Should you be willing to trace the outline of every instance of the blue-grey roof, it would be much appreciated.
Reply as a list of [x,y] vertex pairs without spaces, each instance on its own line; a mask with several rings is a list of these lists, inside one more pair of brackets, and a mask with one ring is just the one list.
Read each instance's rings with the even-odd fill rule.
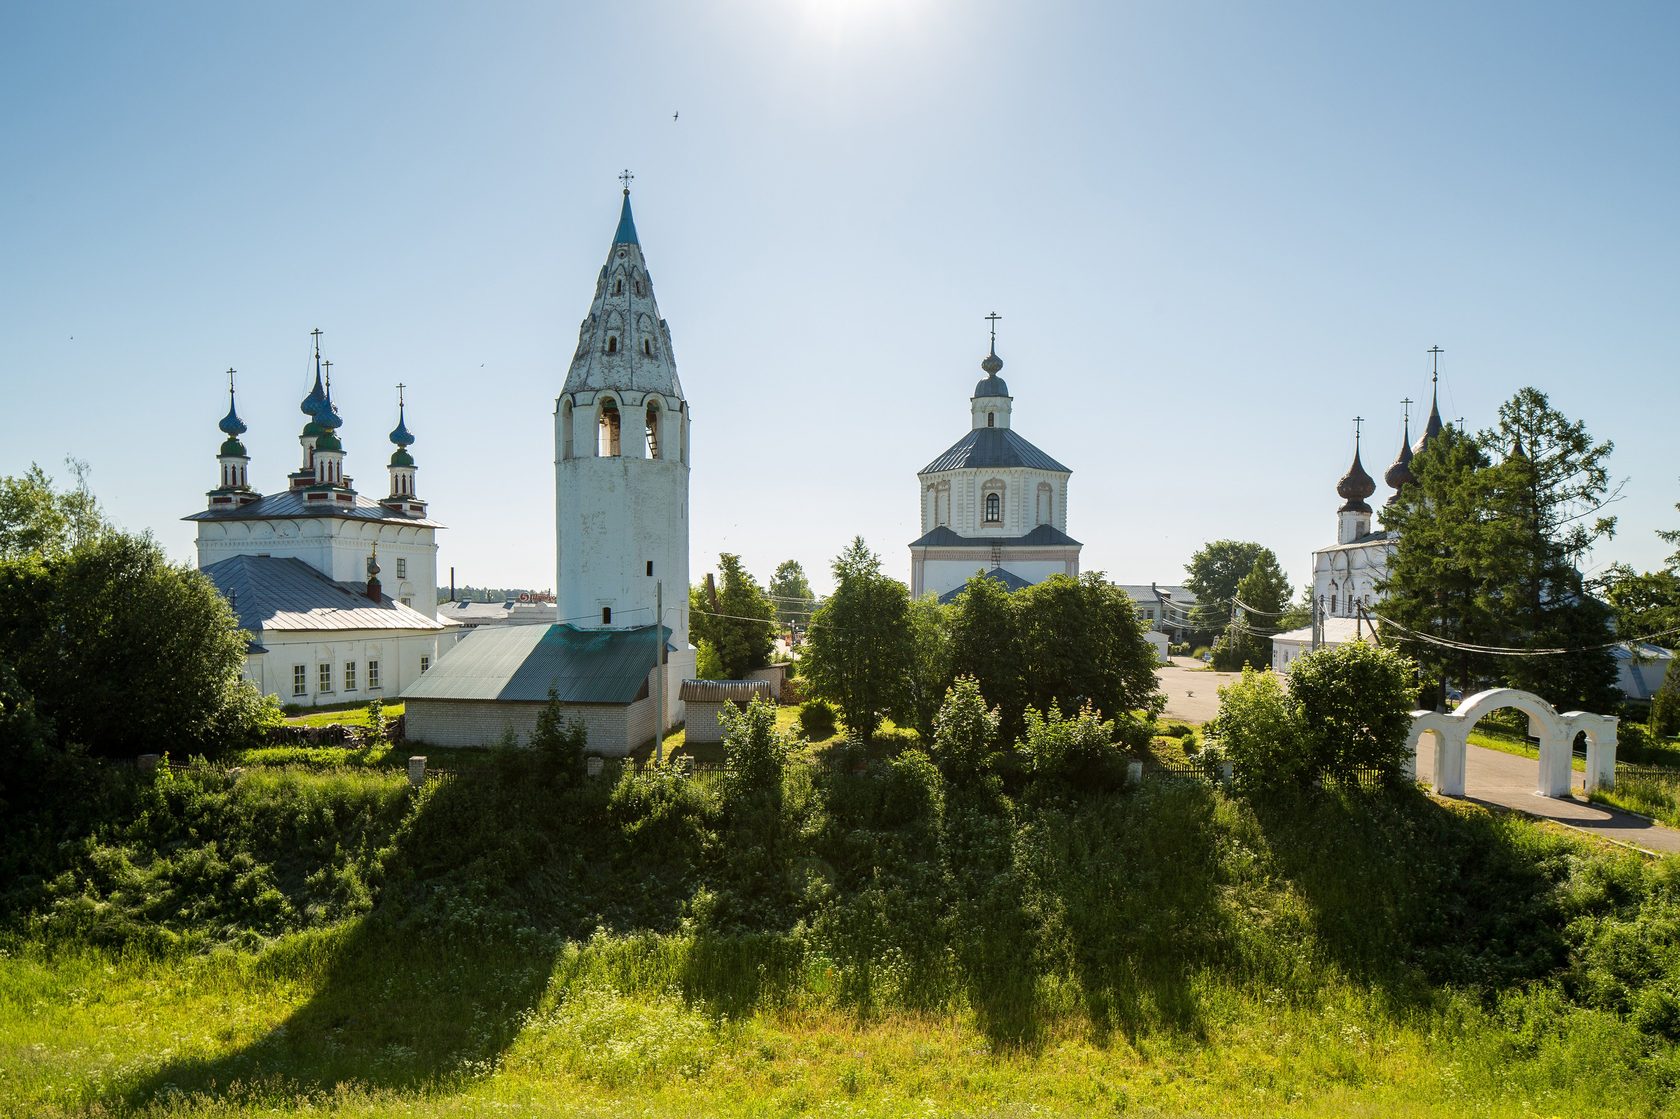
[[989,549],[994,546],[1006,547],[1017,546],[1081,546],[1080,542],[1050,524],[1042,524],[1021,537],[963,537],[947,526],[938,526],[911,543],[909,547],[971,547],[979,549]]
[[1010,397],[1006,382],[993,372],[977,383],[973,396],[977,398],[988,397]]
[[[1002,584],[1007,591],[1013,592],[1033,585],[1031,582],[1001,567],[976,572],[983,577]],[[943,605],[952,602],[967,589],[966,583],[939,596],[937,601]]]
[[614,236],[614,244],[639,244],[630,204],[628,190],[624,195],[620,220]]
[[357,494],[349,505],[334,501],[328,507],[306,504],[302,491],[288,491],[264,496],[260,500],[241,506],[204,509],[181,519],[188,521],[285,519],[325,517],[374,521],[438,528],[445,526],[426,518],[411,516],[385,508],[376,502]]
[[1022,467],[1064,473],[1072,472],[1009,428],[977,428],[969,432],[918,473],[923,474],[962,469]]
[[452,700],[545,702],[552,686],[561,702],[627,704],[639,697],[656,662],[659,644],[670,636],[669,628],[649,626],[626,630],[582,630],[570,624],[481,628],[467,634],[401,695],[404,700]]
[[233,607],[242,628],[255,636],[265,631],[396,629],[436,631],[445,626],[411,608],[382,595],[377,603],[366,596],[364,584],[336,582],[296,557],[236,556],[215,563],[202,570]]

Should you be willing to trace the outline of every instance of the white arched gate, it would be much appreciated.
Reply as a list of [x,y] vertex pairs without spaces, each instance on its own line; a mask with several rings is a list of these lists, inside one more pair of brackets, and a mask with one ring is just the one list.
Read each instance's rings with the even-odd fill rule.
[[1506,708],[1516,709],[1529,717],[1529,734],[1540,739],[1537,794],[1550,797],[1564,797],[1570,795],[1573,742],[1578,734],[1585,734],[1587,741],[1585,786],[1587,792],[1613,787],[1614,779],[1618,718],[1581,712],[1558,713],[1550,704],[1532,693],[1506,688],[1487,690],[1467,698],[1453,713],[1415,711],[1408,743],[1413,776],[1426,738],[1432,739],[1434,751],[1434,791],[1442,795],[1464,796],[1468,734],[1478,720],[1490,712]]

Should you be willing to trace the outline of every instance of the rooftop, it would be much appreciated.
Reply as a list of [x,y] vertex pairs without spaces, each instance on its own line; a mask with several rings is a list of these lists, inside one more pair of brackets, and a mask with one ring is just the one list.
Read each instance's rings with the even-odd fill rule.
[[526,625],[485,627],[472,630],[403,693],[404,699],[546,702],[551,687],[562,703],[628,704],[639,697],[656,662],[660,642],[669,639],[670,629],[650,626],[626,630],[581,630],[567,623],[547,626]]
[[297,558],[242,555],[222,560],[202,570],[237,613],[241,627],[254,635],[264,632],[328,630],[442,630],[444,625],[382,594],[377,603],[365,594],[365,584],[339,583]]
[[1071,470],[1054,459],[1009,428],[983,428],[972,429],[918,473],[922,475],[960,469],[999,468],[1020,467],[1069,474]]

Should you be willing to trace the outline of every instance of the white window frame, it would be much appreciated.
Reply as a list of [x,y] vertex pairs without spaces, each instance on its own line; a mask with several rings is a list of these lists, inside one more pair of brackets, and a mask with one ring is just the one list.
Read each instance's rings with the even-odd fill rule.
[[333,693],[333,665],[329,662],[320,662],[317,667],[318,693],[329,694]]
[[349,660],[344,663],[344,691],[351,692],[358,690],[357,685],[357,661]]
[[381,690],[380,663],[378,659],[370,659],[367,663],[367,690]]
[[294,664],[293,668],[292,689],[292,696],[297,697],[307,696],[308,677],[306,664]]

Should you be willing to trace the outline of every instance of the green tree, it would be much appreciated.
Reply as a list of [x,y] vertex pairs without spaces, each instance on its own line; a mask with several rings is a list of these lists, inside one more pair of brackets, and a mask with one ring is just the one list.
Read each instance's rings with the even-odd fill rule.
[[1665,647],[1680,641],[1680,635],[1672,631],[1680,630],[1680,575],[1670,569],[1641,573],[1624,564],[1613,564],[1595,583],[1595,587],[1613,611],[1617,637],[1632,640],[1657,634],[1656,643]]
[[691,588],[691,629],[697,637],[711,643],[726,678],[743,679],[750,670],[767,666],[773,646],[775,610],[754,578],[745,570],[738,555],[723,552],[718,559],[721,575],[715,605],[700,587]]
[[1231,599],[1236,596],[1238,585],[1264,554],[1276,564],[1276,556],[1259,543],[1224,539],[1210,542],[1194,553],[1186,567],[1186,587],[1195,594],[1198,604],[1191,614],[1195,634],[1207,640],[1225,628],[1229,620]]
[[934,596],[926,595],[910,602],[907,620],[909,630],[910,660],[905,678],[900,710],[894,717],[899,724],[913,727],[925,742],[932,737],[934,723],[952,679],[951,607],[940,605]]
[[0,560],[34,557],[48,558],[61,556],[77,545],[89,543],[107,528],[87,484],[87,464],[72,459],[66,461],[77,480],[76,488],[66,491],[56,490],[50,477],[35,463],[25,475],[0,477]]
[[1074,713],[1088,707],[1110,720],[1136,709],[1154,710],[1159,704],[1155,653],[1143,634],[1148,630],[1127,594],[1098,573],[1087,573],[1076,580],[1061,574],[1015,593],[1014,617],[1019,628],[1024,704],[1045,713],[1055,706]]
[[953,785],[966,787],[995,784],[1002,752],[1000,748],[1000,715],[996,707],[988,707],[977,681],[969,676],[959,676],[950,687],[936,717],[929,752],[939,769]]
[[884,716],[902,705],[903,686],[912,662],[908,591],[905,585],[882,574],[879,560],[859,537],[833,561],[835,590],[812,617],[800,674],[813,694],[835,703],[849,732],[871,740]]
[[1227,671],[1246,666],[1265,668],[1272,663],[1272,634],[1280,630],[1279,623],[1288,608],[1289,582],[1276,557],[1269,549],[1264,549],[1257,557],[1250,569],[1239,581],[1234,593],[1235,621],[1229,624],[1213,651],[1215,667]]
[[951,604],[951,673],[955,676],[969,676],[976,681],[980,694],[1002,713],[1004,737],[1012,739],[1018,735],[1027,700],[1024,682],[1025,655],[1014,596],[997,581],[978,574],[972,577]]
[[805,626],[814,608],[816,599],[802,566],[798,561],[790,559],[782,562],[776,569],[768,583],[768,595],[774,604],[778,619],[784,626]]
[[226,602],[199,571],[170,564],[152,539],[107,531],[58,555],[0,562],[0,658],[11,660],[38,713],[53,724],[60,746],[79,743],[101,754],[212,747],[219,736],[243,734],[225,718],[231,709],[261,716],[268,705],[251,701],[252,688],[241,679],[248,640]]
[[1288,675],[1289,689],[1298,714],[1298,748],[1306,755],[1311,773],[1343,780],[1351,779],[1358,769],[1376,769],[1384,781],[1399,781],[1407,761],[1406,747],[1415,692],[1416,665],[1400,653],[1363,642],[1350,642],[1343,645],[1318,649],[1294,661]]

